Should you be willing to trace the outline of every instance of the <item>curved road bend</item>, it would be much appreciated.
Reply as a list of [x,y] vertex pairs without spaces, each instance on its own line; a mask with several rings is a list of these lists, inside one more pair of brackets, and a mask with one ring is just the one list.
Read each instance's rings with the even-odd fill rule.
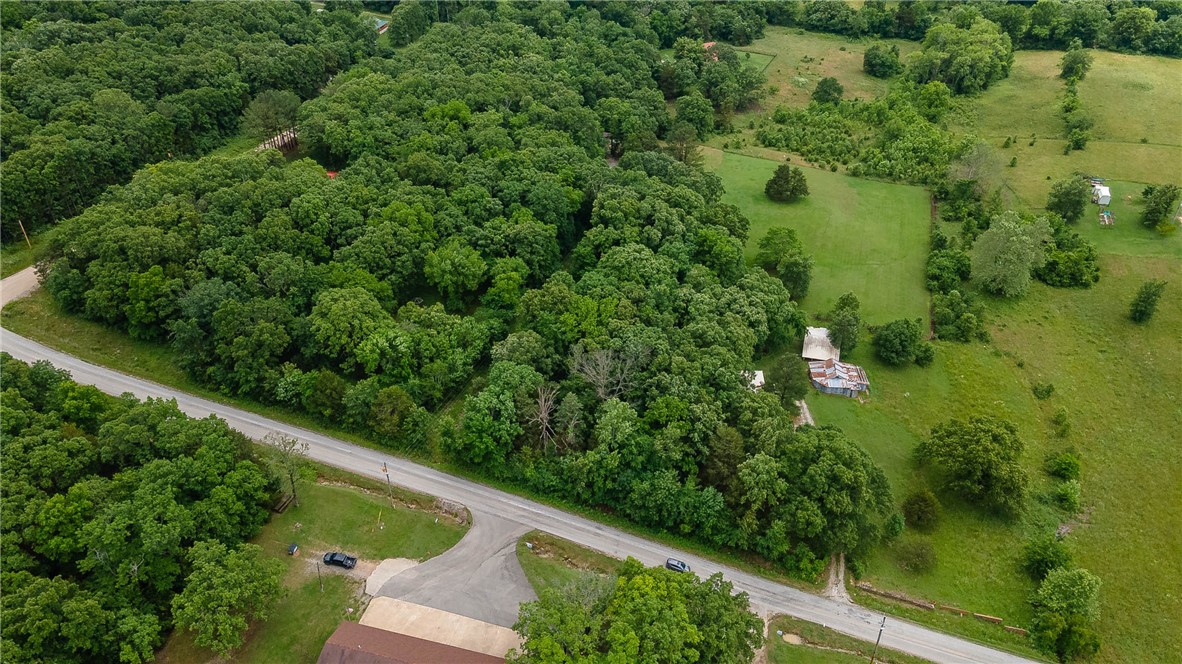
[[[175,399],[181,410],[194,417],[216,416],[257,441],[273,431],[309,442],[309,456],[318,461],[381,481],[381,467],[386,463],[392,481],[406,488],[464,504],[475,513],[488,513],[529,528],[536,528],[618,558],[633,556],[647,565],[660,565],[671,555],[686,561],[703,577],[721,571],[737,590],[749,593],[753,610],[765,614],[781,613],[826,626],[862,640],[875,641],[882,615],[855,605],[841,603],[658,544],[585,518],[402,459],[186,393],[85,362],[8,331],[0,329],[0,349],[26,362],[44,359],[71,373],[76,382],[91,384],[110,394],[129,392],[142,399],[147,397]],[[1031,661],[898,619],[888,618],[881,645],[937,662],[996,664]],[[2,300],[7,302],[17,289],[4,288]]]

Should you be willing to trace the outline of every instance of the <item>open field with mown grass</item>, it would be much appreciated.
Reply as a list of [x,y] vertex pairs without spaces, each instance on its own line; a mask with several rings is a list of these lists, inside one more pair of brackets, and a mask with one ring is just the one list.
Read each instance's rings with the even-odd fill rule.
[[[1026,625],[1031,616],[1025,599],[1034,586],[1019,569],[1020,548],[1027,535],[1052,531],[1061,521],[1074,524],[1068,541],[1078,564],[1098,573],[1104,582],[1099,628],[1104,644],[1100,661],[1178,661],[1182,633],[1182,539],[1171,535],[1182,530],[1182,458],[1176,446],[1182,435],[1178,402],[1182,388],[1182,371],[1177,344],[1182,315],[1182,264],[1175,249],[1168,255],[1103,255],[1101,282],[1087,290],[1052,289],[1036,283],[1025,299],[988,301],[993,344],[938,343],[936,362],[929,368],[890,369],[874,359],[867,340],[847,358],[867,367],[874,393],[867,403],[814,394],[807,399],[818,423],[839,425],[871,453],[888,474],[898,499],[931,479],[912,462],[912,449],[933,425],[948,418],[990,413],[1014,422],[1028,445],[1023,461],[1031,478],[1031,506],[1024,518],[1012,523],[982,513],[954,498],[940,493],[944,506],[941,524],[931,533],[906,533],[903,538],[926,538],[934,547],[938,563],[932,572],[916,575],[900,569],[892,546],[881,547],[867,562],[868,581],[969,610],[1003,616],[1009,624]],[[1055,483],[1040,470],[1047,452],[1075,447],[1082,457],[1084,517],[1073,521],[1044,499]],[[1126,319],[1128,302],[1143,280],[1160,277],[1171,282],[1154,319],[1142,327]],[[1072,431],[1063,439],[1053,433],[1050,418],[1060,406],[1068,410]],[[1034,398],[1029,387],[1036,382],[1054,383],[1056,392],[1044,402]]]
[[[1078,87],[1082,108],[1094,118],[1093,138],[1083,150],[1064,155],[1064,127],[1059,111],[1065,84],[1058,76],[1061,51],[1018,51],[1009,77],[997,83],[974,100],[967,101],[967,122],[957,129],[977,134],[993,148],[999,165],[998,176],[1028,207],[1042,207],[1051,181],[1078,172],[1103,178],[1136,182],[1157,183],[1182,181],[1182,89],[1177,83],[1182,77],[1182,61],[1163,57],[1130,55],[1093,50],[1094,64]],[[1017,138],[1011,148],[1003,148],[1006,136]],[[1016,167],[1007,167],[1013,157],[1018,159]],[[1031,135],[1038,137],[1034,146],[1029,145]]]
[[[863,57],[866,49],[876,42],[870,39],[854,41],[842,36],[804,31],[777,26],[767,26],[764,37],[738,50],[771,56],[770,63],[763,69],[769,84],[778,90],[762,102],[762,107],[769,112],[779,105],[805,106],[809,103],[812,90],[822,77],[835,77],[845,89],[845,98],[872,98],[887,92],[889,81],[869,76],[863,72]],[[889,43],[898,45],[902,56],[918,49],[918,43],[901,40],[883,40]]]
[[861,298],[864,318],[877,325],[899,317],[926,317],[928,309],[923,270],[928,244],[930,211],[927,193],[922,188],[853,178],[817,169],[804,168],[811,195],[794,203],[777,203],[767,198],[763,188],[780,162],[707,149],[707,167],[720,175],[726,188],[725,201],[740,206],[751,223],[746,255],[752,261],[757,253],[759,241],[771,228],[782,225],[795,229],[816,264],[809,293],[802,304],[812,314],[827,312],[840,295],[851,290]]
[[[284,561],[286,570],[283,582],[286,593],[275,606],[268,620],[251,626],[245,644],[231,655],[231,660],[256,664],[314,662],[324,644],[341,620],[359,619],[365,604],[361,592],[363,581],[322,565],[323,593],[318,580],[315,563],[328,550],[341,550],[367,560],[402,557],[424,560],[446,551],[459,541],[466,529],[441,518],[437,524],[434,513],[392,505],[386,495],[349,486],[308,483],[301,489],[301,504],[273,517],[253,543],[260,545],[267,556]],[[156,658],[162,664],[193,664],[220,661],[213,653],[194,644],[189,633],[180,631],[174,633]],[[294,558],[287,555],[287,546],[294,542],[300,544],[300,555]],[[330,478],[340,478],[340,472],[326,469]],[[375,528],[379,511],[384,528]]]

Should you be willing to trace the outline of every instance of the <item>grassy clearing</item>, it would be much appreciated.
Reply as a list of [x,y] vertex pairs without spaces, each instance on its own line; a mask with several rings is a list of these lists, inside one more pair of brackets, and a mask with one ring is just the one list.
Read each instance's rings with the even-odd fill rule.
[[1128,256],[1148,256],[1182,258],[1182,234],[1178,233],[1165,237],[1142,225],[1140,219],[1143,208],[1141,194],[1144,185],[1139,183],[1111,181],[1105,182],[1110,188],[1113,199],[1110,205],[1106,206],[1113,214],[1115,219],[1114,225],[1106,227],[1098,225],[1100,206],[1089,206],[1075,229],[1082,236],[1095,244],[1100,253]]
[[[565,586],[587,577],[616,574],[622,562],[614,558],[540,531],[533,531],[520,538],[517,547],[517,558],[536,594],[547,588]],[[532,544],[532,551],[527,545]]]
[[[765,99],[762,104],[764,109],[771,110],[780,105],[807,106],[814,86],[822,77],[834,77],[844,86],[846,98],[869,99],[885,93],[889,85],[888,81],[872,77],[863,72],[863,54],[873,41],[853,41],[837,35],[807,32],[776,26],[768,26],[764,37],[738,50],[774,56],[764,70],[770,86],[777,88],[776,93]],[[918,43],[901,40],[886,40],[898,46],[904,55],[918,49]]]
[[0,279],[20,271],[35,263],[44,244],[44,233],[30,236],[31,247],[22,239],[16,240],[4,245],[0,245]]
[[[1078,88],[1083,106],[1097,121],[1087,149],[1064,155],[1063,125],[1058,111],[1065,84],[1058,77],[1061,51],[1018,51],[1009,77],[993,86],[974,101],[969,120],[960,130],[972,131],[989,143],[1003,166],[1016,156],[1018,163],[1014,168],[1002,167],[999,176],[1026,206],[1041,207],[1052,181],[1076,172],[1132,182],[1166,182],[1182,180],[1182,112],[1182,90],[1176,85],[1181,73],[1177,60],[1151,56],[1135,56],[1094,50],[1094,65]],[[1006,136],[1016,136],[1017,144],[1007,149],[1002,148]],[[1034,146],[1028,145],[1032,133],[1039,138]]]
[[[1177,404],[1182,377],[1177,350],[1177,331],[1182,323],[1182,266],[1176,256],[1106,254],[1102,258],[1103,280],[1089,290],[1057,290],[1036,284],[1023,300],[988,302],[994,338],[992,345],[939,343],[936,362],[929,368],[890,369],[877,362],[866,345],[847,356],[868,368],[874,394],[867,403],[814,394],[807,399],[817,422],[840,425],[885,468],[898,498],[931,480],[910,460],[915,444],[936,422],[983,412],[1014,421],[1028,445],[1024,461],[1032,480],[1032,508],[1016,524],[994,519],[945,494],[942,523],[930,534],[909,533],[904,537],[930,540],[938,561],[934,571],[919,576],[900,569],[892,547],[882,547],[867,560],[867,577],[872,583],[974,611],[1003,616],[1009,624],[1027,625],[1030,615],[1026,599],[1033,585],[1018,568],[1019,547],[1027,535],[1048,531],[1069,518],[1044,500],[1054,483],[1040,471],[1045,454],[1074,446],[1082,454],[1085,518],[1076,521],[1069,542],[1079,564],[1098,573],[1104,581],[1100,630],[1105,644],[1099,661],[1176,661],[1182,629],[1174,619],[1182,610],[1182,539],[1161,534],[1181,531],[1182,459],[1173,451],[1182,434]],[[1124,317],[1133,292],[1147,278],[1165,278],[1171,283],[1153,321],[1136,327]],[[915,610],[913,619],[960,632],[959,624],[1005,638],[995,626]],[[1060,406],[1069,411],[1073,430],[1065,439],[1053,435],[1050,418]],[[1048,401],[1036,401],[1029,389],[1034,382],[1052,382],[1057,389]]]
[[[785,616],[772,618],[768,633],[768,661],[772,664],[808,664],[815,663],[850,664],[867,661],[873,650],[873,645],[816,624]],[[876,660],[885,664],[924,664],[927,660],[884,648],[878,648]],[[798,645],[787,642],[778,635],[777,631],[798,636],[805,642]]]
[[762,191],[779,162],[707,149],[710,167],[722,178],[727,192],[723,200],[741,207],[751,223],[746,253],[749,260],[755,257],[758,241],[774,226],[785,225],[795,229],[816,263],[810,293],[802,303],[809,313],[826,312],[843,292],[853,291],[861,298],[864,318],[877,325],[899,317],[927,317],[927,294],[924,287],[923,266],[927,250],[930,213],[927,194],[920,188],[852,178],[818,169],[805,169],[811,195],[791,205],[770,201]]
[[[394,557],[425,559],[439,554],[457,543],[467,529],[441,519],[437,524],[433,513],[401,507],[392,508],[386,495],[343,486],[312,484],[303,488],[301,505],[274,517],[255,540],[268,556],[281,560],[287,566],[284,581],[286,592],[267,621],[252,626],[244,646],[232,655],[233,661],[280,664],[315,661],[324,643],[341,620],[359,618],[364,601],[360,591],[362,581],[334,570],[322,570],[324,583],[321,591],[314,563],[326,551],[339,549],[370,560]],[[208,650],[194,645],[188,632],[175,632],[156,659],[163,664],[193,664],[220,661]],[[293,540],[302,546],[299,558],[286,556],[287,547]],[[383,530],[374,528],[377,512],[382,511]],[[331,477],[340,477],[339,471],[327,471]]]

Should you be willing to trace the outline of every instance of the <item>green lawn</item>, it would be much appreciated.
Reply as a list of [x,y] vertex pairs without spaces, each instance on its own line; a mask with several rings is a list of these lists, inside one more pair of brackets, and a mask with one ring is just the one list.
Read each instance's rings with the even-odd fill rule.
[[[764,109],[771,112],[778,105],[804,106],[809,103],[812,90],[822,77],[834,77],[844,86],[846,99],[860,98],[869,99],[885,93],[890,81],[869,76],[863,72],[863,56],[866,49],[875,42],[871,40],[854,41],[838,35],[808,32],[777,26],[769,26],[764,30],[766,36],[739,50],[774,56],[764,70],[769,85],[777,88],[776,92],[761,103]],[[903,55],[918,49],[918,43],[901,40],[885,40],[899,46]]]
[[1143,208],[1141,194],[1144,184],[1108,180],[1106,184],[1112,192],[1112,203],[1106,207],[1114,214],[1115,222],[1111,227],[1100,226],[1097,220],[1101,206],[1089,205],[1084,216],[1077,224],[1075,229],[1082,236],[1095,244],[1100,253],[1128,256],[1148,256],[1182,258],[1182,232],[1165,237],[1142,225],[1140,219]]
[[[1182,76],[1182,64],[1178,60],[1152,56],[1136,56],[1093,50],[1094,64],[1078,88],[1083,107],[1096,121],[1087,149],[1064,155],[1064,131],[1059,109],[1065,84],[1058,78],[1060,51],[1018,51],[1009,77],[997,83],[972,102],[971,120],[961,130],[973,132],[992,145],[998,158],[1000,177],[1024,205],[1041,208],[1052,181],[1078,171],[1105,178],[1136,182],[1178,182],[1182,177],[1182,89],[1176,84]],[[1019,139],[1011,148],[1002,149],[1006,135]],[[1032,133],[1039,137],[1034,147],[1028,144]],[[1013,156],[1019,161],[1013,169],[1007,166]]]
[[[871,644],[812,623],[784,616],[778,616],[772,619],[768,635],[767,649],[768,661],[772,664],[853,664],[867,661],[874,650]],[[886,664],[923,664],[926,660],[880,647],[876,653],[876,661]],[[803,640],[803,644],[793,644],[785,641],[778,631],[788,635],[795,635]]]
[[35,234],[30,237],[31,247],[22,239],[15,240],[7,244],[0,245],[0,278],[3,278],[26,268],[34,263],[38,257],[38,254],[44,243],[44,234]]
[[779,162],[727,152],[707,150],[708,166],[721,177],[726,188],[725,201],[739,206],[751,222],[746,254],[750,261],[755,257],[758,241],[774,226],[784,225],[796,230],[815,263],[810,291],[802,306],[810,313],[825,313],[842,293],[852,290],[861,299],[864,319],[876,325],[901,317],[926,317],[928,308],[923,272],[928,243],[930,213],[927,193],[922,188],[853,178],[819,169],[805,169],[810,196],[790,204],[773,202],[762,192]]
[[[284,580],[286,592],[267,621],[252,626],[244,646],[232,654],[231,660],[259,664],[315,663],[321,648],[341,620],[358,619],[363,609],[362,582],[333,570],[323,572],[323,593],[313,563],[328,550],[342,550],[368,560],[396,557],[424,559],[438,555],[457,543],[467,529],[442,518],[437,524],[433,513],[399,506],[392,508],[386,495],[351,487],[311,483],[302,490],[301,505],[274,517],[254,542],[263,547],[265,554],[283,561],[287,568]],[[210,652],[193,644],[190,634],[176,631],[156,658],[162,664],[192,664],[220,661]],[[299,558],[286,556],[287,546],[294,541],[302,546]],[[379,511],[384,528],[375,528]]]
[[[517,557],[528,580],[536,593],[551,587],[562,587],[589,576],[613,575],[619,568],[621,561],[573,543],[539,531],[533,531],[520,538],[517,547]],[[527,544],[532,544],[532,550]]]
[[[1036,283],[1025,299],[988,302],[994,340],[991,345],[938,343],[936,362],[929,368],[889,369],[875,360],[866,342],[847,357],[868,369],[873,393],[867,403],[816,394],[807,398],[817,422],[838,425],[867,449],[888,474],[898,499],[929,480],[911,461],[913,447],[932,425],[948,417],[987,413],[1013,421],[1028,444],[1024,461],[1033,482],[1030,512],[1014,524],[992,518],[945,494],[942,522],[932,534],[908,533],[903,538],[928,538],[937,553],[937,568],[917,576],[899,568],[892,547],[880,547],[866,563],[870,582],[970,610],[1003,616],[1009,624],[1027,625],[1030,615],[1026,598],[1033,585],[1018,569],[1018,548],[1027,535],[1051,530],[1067,517],[1040,499],[1053,485],[1039,469],[1046,453],[1072,446],[1082,453],[1084,502],[1088,515],[1068,539],[1079,564],[1098,573],[1104,581],[1100,630],[1104,643],[1100,661],[1176,661],[1182,628],[1175,618],[1182,613],[1182,539],[1167,534],[1182,531],[1182,458],[1176,446],[1182,435],[1178,404],[1182,376],[1177,345],[1182,318],[1182,266],[1176,251],[1165,257],[1156,251],[1102,256],[1102,281],[1089,290],[1052,289]],[[1163,278],[1171,282],[1155,319],[1140,327],[1126,320],[1128,301],[1146,278]],[[1073,430],[1065,440],[1053,435],[1049,417],[1061,406],[1069,411]],[[1037,401],[1029,389],[1034,382],[1052,382],[1057,389],[1049,400]],[[916,620],[956,623],[954,618],[916,610]],[[1118,249],[1143,250],[1131,239],[1113,244]]]

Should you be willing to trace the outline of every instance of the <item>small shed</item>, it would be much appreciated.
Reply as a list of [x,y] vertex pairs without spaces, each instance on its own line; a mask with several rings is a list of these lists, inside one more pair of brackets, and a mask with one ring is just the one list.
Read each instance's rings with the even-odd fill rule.
[[829,338],[827,328],[813,327],[807,327],[801,355],[804,359],[822,361],[840,359],[840,349],[833,345]]
[[869,391],[869,382],[864,369],[859,366],[830,359],[823,361],[815,361],[809,362],[810,379],[813,385],[820,391],[827,394],[834,394],[852,398],[857,397],[860,393]]
[[1099,205],[1107,205],[1111,203],[1111,193],[1109,187],[1097,184],[1093,186],[1092,202]]

